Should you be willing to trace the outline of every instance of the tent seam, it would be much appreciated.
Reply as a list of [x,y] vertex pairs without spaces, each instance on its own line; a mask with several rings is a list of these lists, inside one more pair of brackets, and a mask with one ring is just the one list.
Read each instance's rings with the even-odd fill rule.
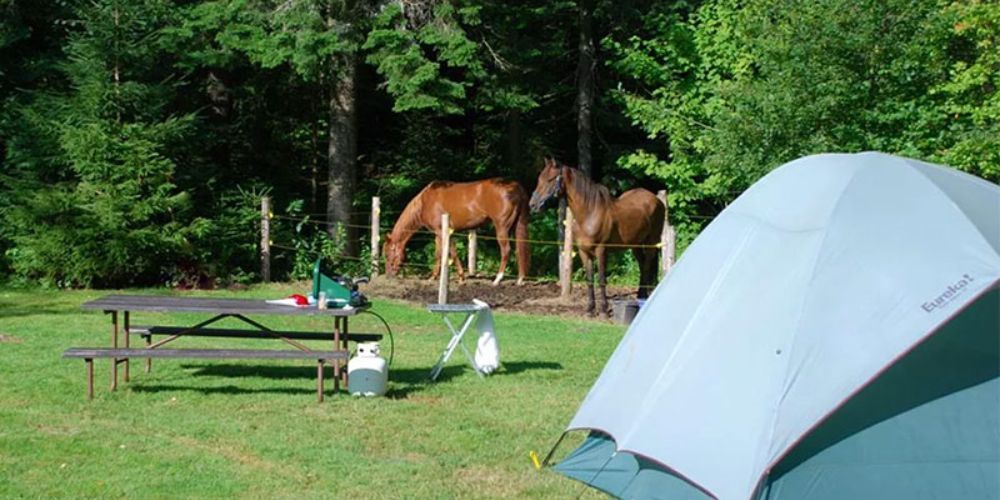
[[[751,226],[751,230],[747,232],[738,246],[734,248],[729,258],[714,280],[709,290],[703,297],[696,312],[692,315],[692,319],[679,338],[670,354],[664,362],[659,372],[650,386],[654,391],[659,386],[671,362],[689,337],[692,330],[691,325],[703,315],[702,311],[710,298],[715,296],[720,289],[725,276],[729,274],[735,262],[739,260],[740,250],[744,248],[757,230],[755,226]],[[634,433],[638,423],[649,415],[655,397],[646,397],[643,403],[627,433],[622,438],[623,442],[629,440]],[[616,449],[621,450],[625,448],[619,448],[618,441],[615,440]],[[711,494],[708,489],[704,489],[712,496],[717,498],[716,494]],[[658,394],[662,393],[663,388],[659,388]],[[696,484],[693,480],[689,482]]]
[[[827,217],[825,223],[825,231],[822,239],[819,243],[813,261],[809,278],[806,282],[806,289],[810,289],[816,277],[819,262],[826,242],[830,234],[830,223],[835,217],[841,207],[847,191],[857,180],[861,168],[855,167],[850,178],[842,187],[840,196]],[[790,386],[784,387],[780,396],[772,411],[772,419],[764,442],[768,444],[772,442],[778,421],[778,416],[789,391]],[[798,343],[794,334],[788,350],[785,365],[781,380],[786,382],[796,348]],[[801,326],[808,299],[808,297],[803,297],[793,332],[797,332]],[[767,465],[760,477],[753,486],[751,494],[759,488],[763,480],[769,473],[770,465]],[[769,457],[765,463],[771,462]]]

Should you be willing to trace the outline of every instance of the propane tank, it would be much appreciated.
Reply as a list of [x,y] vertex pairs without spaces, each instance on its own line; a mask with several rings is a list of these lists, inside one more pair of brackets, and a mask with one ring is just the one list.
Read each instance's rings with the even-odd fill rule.
[[385,394],[387,379],[387,365],[386,360],[380,357],[380,345],[376,342],[358,343],[357,354],[348,362],[348,392],[353,395],[359,396],[380,396]]

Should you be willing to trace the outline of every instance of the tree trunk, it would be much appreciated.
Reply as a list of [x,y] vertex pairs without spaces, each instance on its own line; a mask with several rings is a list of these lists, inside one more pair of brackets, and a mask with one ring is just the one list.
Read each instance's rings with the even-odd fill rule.
[[354,54],[337,58],[335,65],[336,72],[331,83],[329,105],[328,165],[329,168],[327,193],[328,197],[327,214],[330,236],[336,237],[338,226],[343,226],[348,239],[345,247],[348,255],[357,256],[358,247],[353,228],[349,227],[353,196],[355,188],[357,137],[356,91],[357,58]]
[[531,177],[531,166],[526,164],[523,153],[523,131],[520,110],[513,109],[507,112],[507,141],[505,154],[509,174],[519,179]]
[[593,20],[594,0],[578,0],[579,18],[578,63],[577,74],[577,117],[578,139],[577,143],[578,157],[578,167],[589,177],[593,177],[592,146],[593,127],[592,110],[594,101],[595,85],[594,79],[596,59],[596,52],[594,39]]

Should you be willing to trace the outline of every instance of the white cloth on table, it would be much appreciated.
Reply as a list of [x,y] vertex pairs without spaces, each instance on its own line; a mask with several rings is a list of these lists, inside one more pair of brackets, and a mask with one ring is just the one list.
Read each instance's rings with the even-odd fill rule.
[[478,367],[481,373],[490,374],[496,370],[500,365],[500,350],[497,338],[495,332],[495,327],[491,309],[489,304],[478,299],[473,299],[473,303],[479,307],[477,326],[479,333],[479,337],[477,341],[477,346],[474,357],[475,363]]

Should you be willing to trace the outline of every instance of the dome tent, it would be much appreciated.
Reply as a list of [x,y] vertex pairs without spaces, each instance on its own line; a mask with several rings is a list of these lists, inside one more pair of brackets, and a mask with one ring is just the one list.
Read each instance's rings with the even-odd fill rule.
[[586,441],[555,466],[555,470],[618,497],[671,499],[1000,498],[1000,188],[978,178],[940,166],[878,153],[816,155],[793,161],[771,172],[734,201],[701,233],[643,307],[566,430],[590,430]]

